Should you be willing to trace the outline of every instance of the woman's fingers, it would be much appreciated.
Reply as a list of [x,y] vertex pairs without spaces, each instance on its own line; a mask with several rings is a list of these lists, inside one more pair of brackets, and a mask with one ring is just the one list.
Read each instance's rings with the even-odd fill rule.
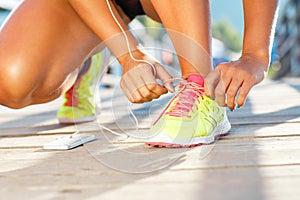
[[225,106],[227,105],[226,102],[226,89],[223,83],[221,82],[223,81],[219,81],[219,82],[216,87],[214,91],[214,94],[216,102],[221,106]]
[[205,82],[204,86],[205,90],[205,95],[213,99],[215,99],[215,90],[220,81],[220,72],[216,69],[215,69],[209,73],[205,78]]
[[[172,79],[172,76],[167,72],[165,68],[158,63],[155,63],[156,75],[157,78],[160,79],[164,84],[165,82],[164,86],[168,91],[172,93],[175,92],[175,91],[172,85],[172,81],[168,81]],[[165,90],[164,92],[166,92]]]
[[227,100],[226,99],[227,105],[231,110],[235,110],[236,108],[237,101],[236,99],[238,95],[238,93],[243,82],[241,82],[243,81],[239,79],[236,79],[232,80],[228,87],[226,92],[226,96]]
[[237,100],[237,105],[240,107],[244,106],[245,103],[248,95],[250,91],[253,86],[243,83],[240,89]]
[[[138,66],[130,70],[123,75],[121,79],[121,87],[123,91],[129,100],[134,103],[139,103],[148,102],[154,99],[158,98],[169,91],[158,83],[157,83],[156,79],[154,75],[154,70],[148,63],[143,63]],[[167,79],[171,79],[172,78],[165,69],[161,66],[156,64],[158,67],[155,66],[155,74],[163,81]]]

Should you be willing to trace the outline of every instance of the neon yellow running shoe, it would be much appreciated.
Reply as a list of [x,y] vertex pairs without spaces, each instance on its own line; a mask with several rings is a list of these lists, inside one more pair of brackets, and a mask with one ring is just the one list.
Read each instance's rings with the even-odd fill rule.
[[104,53],[98,53],[85,61],[83,68],[79,74],[77,79],[73,86],[64,94],[65,101],[57,113],[57,117],[60,124],[70,124],[87,122],[92,121],[97,119],[97,116],[100,112],[100,99],[97,88],[97,82],[99,77],[99,73],[102,74],[103,69],[102,65],[103,61],[102,54]]
[[188,80],[181,80],[178,93],[173,97],[150,129],[150,134],[151,136],[146,143],[150,146],[163,147],[193,147],[199,145],[212,143],[219,137],[227,135],[231,128],[231,127],[226,114],[226,108],[220,106],[214,101],[204,95],[204,80],[202,76],[193,74],[188,77]]

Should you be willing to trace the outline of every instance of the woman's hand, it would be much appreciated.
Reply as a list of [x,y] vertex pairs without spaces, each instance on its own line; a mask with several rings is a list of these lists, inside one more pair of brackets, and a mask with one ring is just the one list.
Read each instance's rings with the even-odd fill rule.
[[166,94],[168,91],[173,92],[175,91],[172,89],[171,82],[164,85],[164,86],[158,83],[156,79],[158,79],[164,82],[172,78],[170,74],[165,70],[163,66],[159,64],[159,62],[152,58],[139,51],[134,53],[134,57],[139,60],[145,60],[148,62],[138,62],[133,60],[129,55],[124,59],[119,60],[125,60],[122,65],[123,67],[123,71],[121,80],[120,84],[122,89],[124,93],[127,97],[132,103],[140,103],[149,102],[160,97],[161,95]]
[[242,56],[239,60],[231,62],[219,64],[213,71],[209,73],[205,79],[205,92],[207,96],[215,99],[217,103],[221,106],[226,106],[233,110],[237,108],[242,107],[245,103],[247,97],[252,87],[261,82],[265,78],[268,66],[268,62],[264,62],[268,59],[260,59],[252,54],[247,54]]

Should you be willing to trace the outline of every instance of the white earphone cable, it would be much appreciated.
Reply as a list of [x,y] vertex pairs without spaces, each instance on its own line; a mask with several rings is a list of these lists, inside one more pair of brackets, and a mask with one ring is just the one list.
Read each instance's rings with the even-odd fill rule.
[[[154,74],[155,78],[156,76],[156,70],[154,64],[146,60],[136,59],[133,55],[131,51],[130,45],[129,41],[128,36],[127,36],[125,31],[120,23],[113,12],[112,8],[109,2],[109,0],[106,0],[107,5],[110,12],[114,20],[122,32],[123,35],[126,41],[127,49],[131,59],[137,62],[145,63],[150,65],[152,67]],[[138,120],[137,118],[132,111],[131,107],[132,105],[132,103],[130,101],[129,104],[130,108],[129,111],[133,118],[136,124],[137,129],[139,126]],[[102,128],[116,135],[120,136],[124,136],[123,134],[117,133],[117,132],[110,129],[106,127],[101,125]],[[136,136],[126,133],[127,137],[128,136],[136,137]],[[139,47],[138,48],[139,50]]]
[[154,72],[155,77],[156,75],[156,70],[154,64],[146,60],[136,59],[133,55],[130,48],[130,44],[129,41],[128,36],[127,36],[125,31],[120,23],[113,12],[112,8],[109,2],[109,0],[106,0],[107,5],[110,12],[114,20],[122,32],[122,34],[123,34],[126,41],[127,49],[132,60],[137,61],[135,62],[140,62],[149,64],[152,68]]

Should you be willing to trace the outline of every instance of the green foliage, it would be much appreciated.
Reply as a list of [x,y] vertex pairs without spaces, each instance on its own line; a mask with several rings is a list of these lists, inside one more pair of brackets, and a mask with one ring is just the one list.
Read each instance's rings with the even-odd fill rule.
[[220,21],[218,22],[213,24],[212,27],[212,33],[213,37],[222,41],[227,47],[230,51],[236,52],[240,52],[242,47],[242,38],[240,33],[233,28],[231,24],[227,21]]

